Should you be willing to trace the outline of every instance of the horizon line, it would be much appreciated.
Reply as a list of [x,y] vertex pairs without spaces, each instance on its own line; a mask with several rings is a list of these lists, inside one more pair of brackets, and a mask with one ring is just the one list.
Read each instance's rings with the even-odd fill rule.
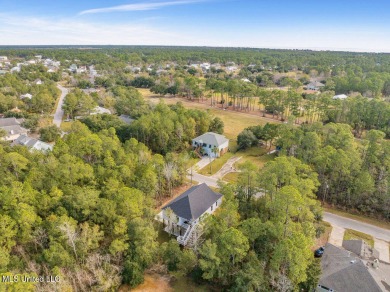
[[26,45],[22,44],[18,45],[12,44],[1,45],[0,43],[0,48],[3,47],[60,47],[72,46],[73,47],[97,47],[101,46],[122,47],[172,47],[195,48],[204,48],[227,49],[246,49],[273,50],[301,51],[326,52],[337,52],[356,53],[379,54],[390,54],[390,49],[387,51],[367,51],[359,49],[353,49],[345,48],[341,49],[335,48],[306,48],[290,47],[286,48],[280,47],[267,47],[237,46],[219,46],[197,45],[144,45],[140,44],[136,45],[110,44],[40,44]]

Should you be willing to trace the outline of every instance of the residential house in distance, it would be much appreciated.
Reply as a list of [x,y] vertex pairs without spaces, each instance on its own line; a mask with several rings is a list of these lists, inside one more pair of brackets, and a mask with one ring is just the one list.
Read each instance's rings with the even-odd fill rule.
[[69,71],[70,71],[74,73],[76,73],[78,68],[76,64],[72,64],[71,66],[70,64]]
[[365,291],[375,292],[386,291],[390,285],[390,264],[382,262],[377,259],[378,253],[361,240],[346,240],[342,243],[344,248],[337,247],[331,244],[326,244],[324,253],[321,259],[322,274],[317,287],[316,292],[328,292],[332,291],[355,292],[367,292]]
[[103,107],[98,106],[96,107],[91,111],[90,115],[103,114],[111,114],[111,111],[110,110]]
[[17,139],[20,136],[28,133],[28,130],[22,127],[21,125],[24,120],[22,119],[17,119],[14,117],[10,118],[1,118],[0,121],[0,129],[2,129],[6,132],[6,136],[1,139],[8,141],[13,141]]
[[31,100],[33,96],[31,94],[27,93],[26,94],[20,95],[20,99],[26,99],[26,98]]
[[134,121],[136,120],[134,119],[132,119],[129,115],[125,115],[123,114],[119,116],[119,119],[123,121],[124,123],[129,124],[130,124]]
[[31,152],[34,151],[51,151],[53,150],[53,146],[49,144],[44,142],[27,136],[28,135],[22,134],[24,135],[21,135],[15,140],[13,142],[11,145],[11,146],[20,145],[25,146],[29,148]]
[[341,99],[342,100],[348,98],[348,96],[344,94],[341,94],[333,96],[333,99]]
[[315,82],[312,82],[306,85],[306,89],[308,90],[312,90],[317,91],[321,89],[321,88],[325,86],[324,84],[318,81],[313,81]]
[[215,192],[204,183],[192,187],[165,206],[161,212],[157,215],[157,219],[162,222],[166,226],[164,230],[172,235],[177,236],[177,240],[181,245],[191,247],[198,244],[203,231],[203,228],[201,222],[207,216],[214,213],[217,208],[221,205],[223,196],[219,193]]
[[0,61],[7,61],[8,60],[7,56],[0,56]]
[[207,132],[207,133],[197,137],[192,140],[192,145],[195,150],[200,150],[200,152],[210,157],[219,157],[226,153],[228,150],[229,145],[229,141],[225,136],[211,132]]

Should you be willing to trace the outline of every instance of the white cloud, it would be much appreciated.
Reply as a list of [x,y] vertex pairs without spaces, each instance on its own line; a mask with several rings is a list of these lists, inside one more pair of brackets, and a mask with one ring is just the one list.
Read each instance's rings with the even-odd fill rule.
[[72,18],[68,19],[57,19],[17,16],[8,16],[4,14],[0,14],[0,45],[48,45],[75,44],[73,45],[94,44],[100,45],[109,44],[127,45],[146,44],[168,44],[173,43],[180,38],[180,35],[163,28],[152,25],[150,19],[130,23],[112,24],[90,22]]
[[85,10],[80,12],[79,15],[89,14],[102,13],[122,11],[140,11],[153,10],[169,6],[183,5],[204,2],[204,0],[182,0],[180,1],[157,2],[155,2],[137,3],[110,7]]

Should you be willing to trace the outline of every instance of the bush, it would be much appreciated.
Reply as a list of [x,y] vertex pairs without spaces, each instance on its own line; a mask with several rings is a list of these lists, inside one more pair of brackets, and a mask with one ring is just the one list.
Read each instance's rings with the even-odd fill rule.
[[246,149],[257,144],[258,141],[256,137],[253,133],[252,131],[245,129],[238,135],[237,140],[238,145],[238,149]]
[[61,136],[61,132],[59,128],[57,126],[53,125],[43,128],[42,128],[39,130],[40,138],[42,141],[47,142],[52,142],[59,138]]

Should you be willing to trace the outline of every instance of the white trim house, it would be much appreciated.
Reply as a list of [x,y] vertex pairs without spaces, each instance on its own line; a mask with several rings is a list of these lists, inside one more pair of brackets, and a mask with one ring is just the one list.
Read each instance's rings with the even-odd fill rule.
[[203,153],[208,156],[211,157],[219,157],[221,156],[228,151],[229,143],[229,141],[225,136],[211,132],[207,132],[207,133],[193,139],[192,141],[192,145],[194,149],[200,149],[201,147]]
[[217,208],[221,205],[223,196],[219,193],[217,193],[212,190],[204,183],[192,187],[178,197],[173,200],[167,205],[162,210],[157,216],[158,220],[164,223],[165,227],[165,231],[177,237],[177,241],[184,246],[193,246],[195,242],[200,236],[202,232],[200,227],[200,223],[204,217],[214,213]]

